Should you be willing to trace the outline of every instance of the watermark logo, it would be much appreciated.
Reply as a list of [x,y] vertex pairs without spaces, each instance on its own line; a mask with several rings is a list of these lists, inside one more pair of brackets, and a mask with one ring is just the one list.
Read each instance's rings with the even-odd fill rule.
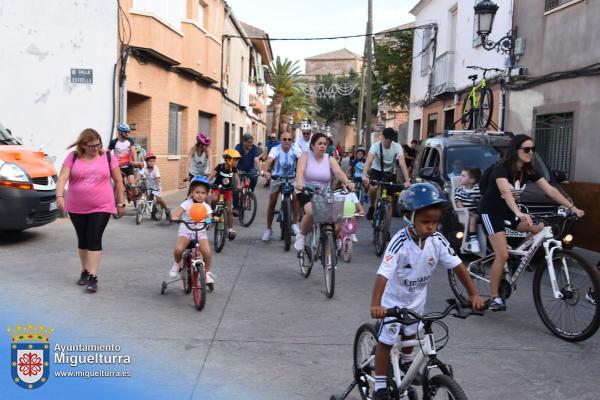
[[24,327],[19,324],[14,328],[10,327],[7,329],[11,339],[11,373],[13,382],[19,386],[26,389],[34,389],[38,388],[48,381],[50,367],[50,345],[47,338],[52,334],[54,330],[43,325],[34,326],[31,322]]

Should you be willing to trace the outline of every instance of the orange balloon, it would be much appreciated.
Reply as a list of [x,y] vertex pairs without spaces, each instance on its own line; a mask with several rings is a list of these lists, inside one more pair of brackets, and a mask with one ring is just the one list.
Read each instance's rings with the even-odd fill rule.
[[205,206],[204,205],[204,204],[199,203],[195,203],[190,207],[189,212],[189,214],[192,219],[196,222],[200,222],[204,221],[207,215],[207,211]]

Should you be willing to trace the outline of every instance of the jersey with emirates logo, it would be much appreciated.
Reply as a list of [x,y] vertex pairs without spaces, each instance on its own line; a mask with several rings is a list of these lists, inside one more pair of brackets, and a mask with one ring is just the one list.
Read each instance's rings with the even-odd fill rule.
[[387,247],[377,274],[388,278],[382,299],[381,306],[388,308],[396,306],[409,308],[420,314],[423,313],[426,300],[428,283],[434,269],[439,265],[447,269],[451,269],[460,265],[462,261],[456,254],[444,236],[437,232],[425,240],[424,249],[420,248],[410,236],[408,228],[404,228],[394,235]]

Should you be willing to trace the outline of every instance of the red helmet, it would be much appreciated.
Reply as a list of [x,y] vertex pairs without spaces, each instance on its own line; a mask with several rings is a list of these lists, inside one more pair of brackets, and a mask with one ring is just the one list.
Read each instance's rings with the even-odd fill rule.
[[146,155],[145,159],[146,161],[152,158],[156,159],[156,155],[154,153],[150,152],[149,151]]
[[201,132],[199,132],[196,137],[197,141],[202,144],[206,146],[210,145],[211,144],[211,140],[210,137],[207,136]]

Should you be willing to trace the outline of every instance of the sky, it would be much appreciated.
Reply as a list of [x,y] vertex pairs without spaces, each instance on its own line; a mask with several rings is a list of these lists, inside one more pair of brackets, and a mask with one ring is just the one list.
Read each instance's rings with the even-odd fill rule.
[[[226,0],[237,19],[267,32],[271,38],[342,36],[366,33],[368,0],[307,0],[301,1],[293,0]],[[358,54],[363,54],[364,46],[364,36],[359,38],[315,41],[271,41],[274,55],[299,61],[300,68],[304,70],[304,58],[340,49],[344,47]],[[376,32],[414,21],[414,17],[408,13],[419,0],[373,0],[373,30]]]

